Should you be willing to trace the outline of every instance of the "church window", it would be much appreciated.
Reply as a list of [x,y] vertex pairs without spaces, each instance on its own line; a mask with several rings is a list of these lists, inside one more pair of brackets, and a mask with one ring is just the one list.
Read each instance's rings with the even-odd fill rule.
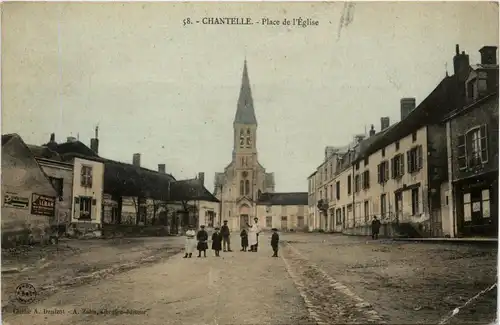
[[246,180],[245,183],[245,195],[249,195],[250,193],[250,185],[249,180]]
[[242,179],[240,182],[240,195],[244,195],[244,182]]
[[243,147],[244,146],[245,138],[243,130],[241,130],[240,133],[240,147]]
[[251,133],[250,129],[247,129],[246,141],[246,145],[249,146],[251,146]]

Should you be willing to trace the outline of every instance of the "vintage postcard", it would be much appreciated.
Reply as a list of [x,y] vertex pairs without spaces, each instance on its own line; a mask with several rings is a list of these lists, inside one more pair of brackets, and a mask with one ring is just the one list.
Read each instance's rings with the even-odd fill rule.
[[2,324],[228,324],[490,324],[497,318],[498,189],[499,143],[498,80],[499,2],[56,2],[8,2],[2,2],[1,31],[1,154]]

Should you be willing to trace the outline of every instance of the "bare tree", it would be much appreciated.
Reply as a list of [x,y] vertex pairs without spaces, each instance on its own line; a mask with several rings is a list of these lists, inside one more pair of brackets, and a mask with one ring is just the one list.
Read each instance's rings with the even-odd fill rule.
[[166,202],[159,200],[157,200],[153,199],[153,209],[152,224],[155,225],[156,221],[157,214],[160,209],[163,208],[167,210],[167,206]]

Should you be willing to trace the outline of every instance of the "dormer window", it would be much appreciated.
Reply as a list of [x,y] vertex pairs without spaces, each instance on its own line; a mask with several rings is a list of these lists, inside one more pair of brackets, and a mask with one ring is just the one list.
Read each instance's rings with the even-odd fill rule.
[[476,87],[477,79],[475,78],[470,80],[469,80],[467,84],[467,98],[470,100],[474,100],[476,97]]

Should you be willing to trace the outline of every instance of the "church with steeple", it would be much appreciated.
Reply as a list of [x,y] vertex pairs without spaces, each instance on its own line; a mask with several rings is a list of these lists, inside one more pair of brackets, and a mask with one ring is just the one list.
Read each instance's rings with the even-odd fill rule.
[[246,59],[243,70],[241,86],[233,126],[233,138],[232,161],[225,167],[224,172],[215,174],[215,185],[214,194],[221,202],[221,220],[227,220],[230,229],[237,230],[249,223],[257,214],[257,203],[260,193],[264,192],[273,193],[275,186],[273,173],[267,173],[265,169],[258,161],[257,138],[257,131],[258,127],[252,95]]

